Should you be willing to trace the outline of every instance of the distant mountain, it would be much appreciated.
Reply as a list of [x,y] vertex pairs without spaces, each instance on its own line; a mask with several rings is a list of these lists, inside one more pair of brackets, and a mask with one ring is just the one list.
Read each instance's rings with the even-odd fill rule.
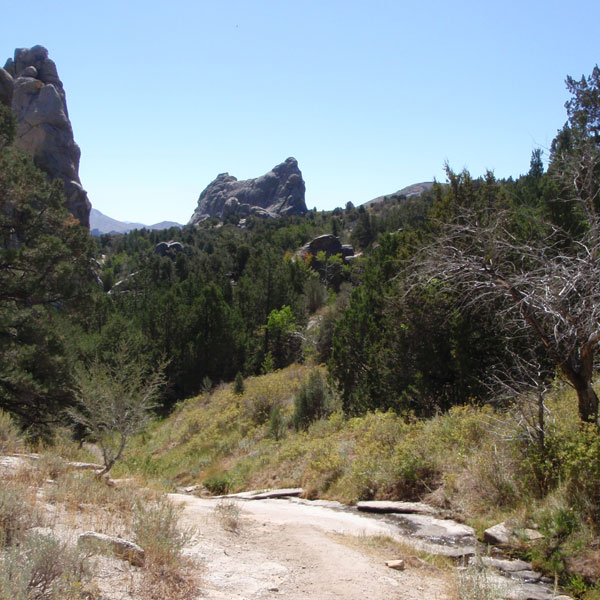
[[172,227],[183,227],[178,223],[169,221],[165,221],[151,225],[147,225],[140,223],[122,222],[105,215],[96,209],[92,208],[90,214],[90,229],[93,235],[98,236],[107,233],[126,233],[132,230],[137,229],[163,230]]
[[423,182],[419,183],[416,183],[401,189],[396,192],[383,196],[381,196],[364,203],[366,206],[379,203],[383,201],[387,198],[392,198],[400,196],[404,196],[408,197],[420,195],[423,192],[429,189],[433,186],[433,182]]

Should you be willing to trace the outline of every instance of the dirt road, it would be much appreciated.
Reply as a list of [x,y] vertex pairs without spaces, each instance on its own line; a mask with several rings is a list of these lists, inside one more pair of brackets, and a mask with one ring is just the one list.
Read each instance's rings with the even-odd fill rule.
[[385,559],[406,558],[392,542],[373,541],[373,536],[397,536],[397,530],[382,521],[347,512],[333,510],[327,507],[286,500],[266,500],[236,501],[240,511],[236,532],[226,530],[216,508],[220,501],[172,493],[171,498],[185,506],[183,522],[197,526],[199,533],[198,540],[190,551],[203,567],[202,586],[205,598],[236,600],[280,597],[292,600],[311,598],[318,600],[338,599],[355,600],[452,600],[452,577],[446,572],[410,559],[404,571],[392,570],[385,565]]

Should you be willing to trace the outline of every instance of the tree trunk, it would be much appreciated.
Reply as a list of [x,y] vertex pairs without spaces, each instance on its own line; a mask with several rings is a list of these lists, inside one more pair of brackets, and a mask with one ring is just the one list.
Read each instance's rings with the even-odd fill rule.
[[598,423],[598,418],[599,400],[590,382],[581,382],[580,386],[575,382],[575,388],[578,399],[578,406],[579,416],[582,422],[591,423]]
[[592,386],[593,368],[593,354],[589,352],[585,354],[583,362],[578,356],[575,360],[572,355],[568,360],[560,364],[561,369],[563,373],[575,389],[578,400],[578,409],[579,417],[582,423],[598,423],[599,400]]

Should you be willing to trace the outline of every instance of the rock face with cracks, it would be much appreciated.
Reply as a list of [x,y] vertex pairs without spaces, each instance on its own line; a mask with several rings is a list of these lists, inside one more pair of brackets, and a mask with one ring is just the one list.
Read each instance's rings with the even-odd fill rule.
[[188,224],[196,225],[211,217],[222,219],[230,215],[246,217],[252,214],[264,218],[274,218],[284,215],[299,215],[307,212],[305,201],[305,185],[296,158],[289,158],[261,177],[240,181],[227,173],[219,174],[200,195],[197,207]]
[[16,147],[33,154],[35,163],[39,168],[46,172],[50,179],[59,179],[63,181],[67,208],[84,226],[89,227],[89,216],[91,207],[86,192],[82,187],[78,172],[79,168],[80,150],[74,140],[73,131],[69,118],[64,87],[58,75],[55,63],[48,56],[48,50],[40,45],[29,48],[15,49],[14,58],[7,61],[4,68],[0,68],[0,103],[11,107],[16,117],[17,122]]

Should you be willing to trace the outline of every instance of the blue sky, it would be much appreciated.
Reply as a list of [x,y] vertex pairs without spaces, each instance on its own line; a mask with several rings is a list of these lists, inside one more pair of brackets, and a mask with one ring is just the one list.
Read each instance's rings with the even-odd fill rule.
[[475,177],[490,169],[500,178],[527,172],[532,149],[546,148],[565,119],[565,77],[587,75],[600,60],[600,4],[597,0],[476,2],[458,0],[451,2],[267,0],[175,1],[170,2],[7,0],[3,4],[2,51],[8,59],[16,47],[46,45],[64,83],[75,137],[82,150],[80,177],[94,207],[115,219],[152,223],[163,220],[189,221],[200,192],[222,171],[242,179],[259,176],[289,156],[296,156],[307,186],[306,200],[309,208],[331,209],[352,200],[355,205],[419,181],[444,180],[444,162],[458,170],[467,167]]

